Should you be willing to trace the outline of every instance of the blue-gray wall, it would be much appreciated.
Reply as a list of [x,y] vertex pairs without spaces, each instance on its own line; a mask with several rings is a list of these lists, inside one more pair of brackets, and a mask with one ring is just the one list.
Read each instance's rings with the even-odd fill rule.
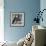
[[[5,25],[4,30],[4,34],[5,38],[4,36],[5,40],[10,41],[17,41],[21,38],[25,36],[30,30],[31,32],[32,27],[33,26],[31,25],[35,23],[33,21],[34,17],[38,16],[34,13],[37,11],[39,11],[40,7],[40,0],[4,0],[4,27]],[[23,27],[10,27],[10,12],[24,12],[25,14],[25,26]]]
[[[46,28],[46,10],[43,12],[42,18],[43,16],[43,21],[44,22],[40,21],[40,25],[45,26]],[[46,0],[41,0],[40,3],[40,10],[43,11],[41,10],[46,9],[46,4]]]

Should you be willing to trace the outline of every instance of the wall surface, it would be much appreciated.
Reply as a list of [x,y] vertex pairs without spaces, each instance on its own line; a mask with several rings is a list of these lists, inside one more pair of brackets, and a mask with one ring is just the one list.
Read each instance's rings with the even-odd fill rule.
[[[44,22],[40,21],[40,25],[45,26],[46,28],[46,10],[43,12],[42,18],[43,16],[43,21]],[[46,4],[46,0],[41,0],[40,3],[40,7],[41,11],[44,9],[46,9]]]
[[0,0],[0,42],[4,41],[4,9],[3,6],[4,8],[4,4],[3,0]]
[[[31,32],[32,26],[32,24],[36,24],[33,22],[34,17],[38,16],[34,13],[38,11],[39,11],[40,7],[40,0],[4,0],[4,36],[5,40],[10,41],[17,41],[21,38],[25,36],[30,30]],[[10,27],[10,12],[24,12],[25,14],[25,26],[23,27]]]

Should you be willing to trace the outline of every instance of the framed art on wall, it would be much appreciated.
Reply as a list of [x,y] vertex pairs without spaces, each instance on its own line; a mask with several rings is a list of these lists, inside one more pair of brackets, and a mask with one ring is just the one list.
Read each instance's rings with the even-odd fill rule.
[[11,17],[10,17],[11,19],[10,24],[11,22],[11,26],[24,26],[24,13],[18,12],[13,12],[11,13]]

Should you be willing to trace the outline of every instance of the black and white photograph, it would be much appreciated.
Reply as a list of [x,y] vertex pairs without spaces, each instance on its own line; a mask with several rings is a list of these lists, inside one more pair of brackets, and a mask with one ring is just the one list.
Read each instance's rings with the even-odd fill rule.
[[12,14],[11,12],[11,26],[24,26],[24,13],[20,13],[16,12],[18,13],[13,12]]

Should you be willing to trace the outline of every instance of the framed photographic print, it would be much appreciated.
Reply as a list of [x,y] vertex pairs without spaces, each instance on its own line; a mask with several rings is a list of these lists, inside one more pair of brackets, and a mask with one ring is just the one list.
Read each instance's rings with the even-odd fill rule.
[[24,13],[14,12],[12,12],[11,15],[11,20],[10,23],[11,21],[11,26],[24,26]]

